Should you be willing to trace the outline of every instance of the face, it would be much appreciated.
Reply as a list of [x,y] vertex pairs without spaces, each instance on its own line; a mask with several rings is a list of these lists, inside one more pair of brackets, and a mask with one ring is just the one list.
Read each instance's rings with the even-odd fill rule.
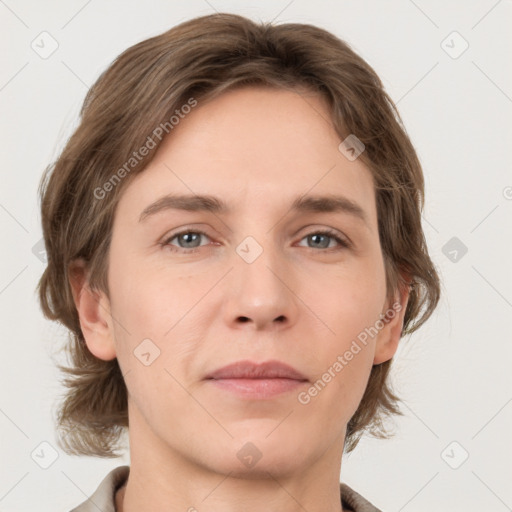
[[[130,441],[136,439],[155,459],[172,457],[223,473],[289,473],[314,463],[339,464],[346,425],[360,403],[373,364],[389,359],[397,348],[400,314],[363,343],[361,333],[375,325],[393,302],[386,300],[385,275],[377,225],[375,194],[371,174],[359,159],[350,161],[337,149],[341,141],[331,125],[328,108],[317,95],[250,87],[229,92],[197,107],[181,121],[159,149],[153,162],[127,185],[116,210],[109,259],[109,302],[103,296],[104,328],[97,328],[86,336],[89,349],[102,359],[117,357],[129,392]],[[271,360],[283,362],[301,374],[304,380],[278,379],[247,380],[207,379],[212,372],[237,361],[260,363]],[[170,194],[214,197],[214,201],[169,201],[150,206]],[[336,203],[321,202],[324,197],[345,199]],[[250,467],[247,455],[261,459]]]

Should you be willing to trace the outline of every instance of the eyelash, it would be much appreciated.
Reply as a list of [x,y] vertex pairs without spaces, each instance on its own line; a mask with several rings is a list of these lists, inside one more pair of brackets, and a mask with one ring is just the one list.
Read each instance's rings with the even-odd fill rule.
[[[197,252],[202,246],[188,249],[171,245],[170,242],[181,235],[190,233],[202,235],[209,237],[206,233],[200,230],[185,230],[174,234],[162,242],[162,246],[168,247],[172,252],[187,254]],[[320,249],[324,252],[335,252],[339,250],[351,248],[351,244],[346,240],[339,237],[335,231],[328,229],[313,231],[303,236],[301,240],[312,235],[324,235],[334,239],[342,248],[331,247],[331,248]],[[306,247],[306,249],[310,249],[314,251],[318,251],[318,249],[311,247]]]

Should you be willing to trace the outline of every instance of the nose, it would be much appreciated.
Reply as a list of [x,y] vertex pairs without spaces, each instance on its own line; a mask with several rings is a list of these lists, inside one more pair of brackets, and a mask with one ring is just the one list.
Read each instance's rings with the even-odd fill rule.
[[[269,247],[263,247],[254,240],[249,238],[247,242],[240,244],[233,258],[233,269],[228,275],[228,279],[226,283],[226,298],[223,309],[225,320],[231,327],[258,330],[275,331],[281,329],[288,328],[297,321],[299,297],[293,292],[296,285],[291,267],[287,266],[282,253]],[[252,251],[253,257],[247,257]],[[258,257],[252,259],[258,253]]]

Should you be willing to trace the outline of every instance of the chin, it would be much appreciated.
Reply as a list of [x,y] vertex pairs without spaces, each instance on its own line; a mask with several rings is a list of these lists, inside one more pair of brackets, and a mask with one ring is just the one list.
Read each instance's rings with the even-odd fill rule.
[[292,454],[286,454],[282,453],[277,456],[275,455],[265,457],[265,454],[262,454],[261,458],[252,465],[244,464],[236,456],[236,460],[231,459],[227,459],[221,464],[221,468],[215,468],[216,470],[233,478],[247,480],[257,480],[277,478],[282,479],[297,473],[300,468],[297,460],[293,458]]
[[244,441],[237,442],[234,451],[236,459],[236,464],[232,464],[232,471],[239,473],[241,478],[271,478],[270,475],[284,477],[296,473],[301,465],[308,465],[308,460],[307,452],[303,443],[290,442],[290,437],[286,438],[280,435],[276,431],[269,435],[270,429],[259,437],[255,436],[244,438]]

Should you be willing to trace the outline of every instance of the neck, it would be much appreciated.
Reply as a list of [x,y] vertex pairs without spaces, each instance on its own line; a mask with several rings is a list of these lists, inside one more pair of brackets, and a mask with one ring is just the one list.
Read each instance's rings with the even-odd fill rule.
[[166,432],[159,435],[149,426],[136,408],[130,407],[130,471],[128,479],[124,486],[118,490],[115,500],[117,512],[139,512],[149,510],[156,512],[182,511],[237,512],[241,509],[247,512],[260,512],[263,505],[267,512],[302,512],[306,510],[322,510],[326,512],[343,512],[340,496],[340,475],[345,429],[333,440],[324,442],[319,448],[312,445],[297,449],[298,440],[261,435],[251,437],[260,452],[260,459],[251,467],[246,467],[238,456],[242,448],[251,451],[248,441],[226,437],[219,437],[216,443],[207,443],[201,432],[190,431],[190,443],[176,441]]
[[[258,492],[250,497],[240,501],[236,497],[227,498],[227,501],[215,500],[215,510],[239,510],[238,507],[243,505],[244,510],[261,510],[262,503],[266,504],[265,509],[271,511],[303,512],[305,510],[313,510],[315,505],[327,502],[324,497],[311,503],[311,499],[301,496],[301,501],[291,494],[285,487],[281,486],[281,492],[277,489],[280,496],[276,496],[275,489],[266,495]],[[189,505],[186,509],[179,505],[169,506],[169,502],[177,502],[172,498],[160,498],[148,500],[161,505],[149,505],[144,494],[139,493],[140,484],[134,483],[130,486],[130,492],[125,500],[128,484],[124,485],[117,490],[115,497],[115,512],[129,512],[133,510],[143,511],[148,510],[162,511],[177,510],[187,510],[187,512],[198,512],[195,507]],[[334,512],[347,512],[340,502],[339,484],[335,486],[334,498],[331,507],[322,504],[322,509]],[[198,499],[194,500],[188,500],[188,503],[201,503],[205,500]],[[276,481],[276,487],[281,485]],[[307,503],[306,507],[303,503]]]

